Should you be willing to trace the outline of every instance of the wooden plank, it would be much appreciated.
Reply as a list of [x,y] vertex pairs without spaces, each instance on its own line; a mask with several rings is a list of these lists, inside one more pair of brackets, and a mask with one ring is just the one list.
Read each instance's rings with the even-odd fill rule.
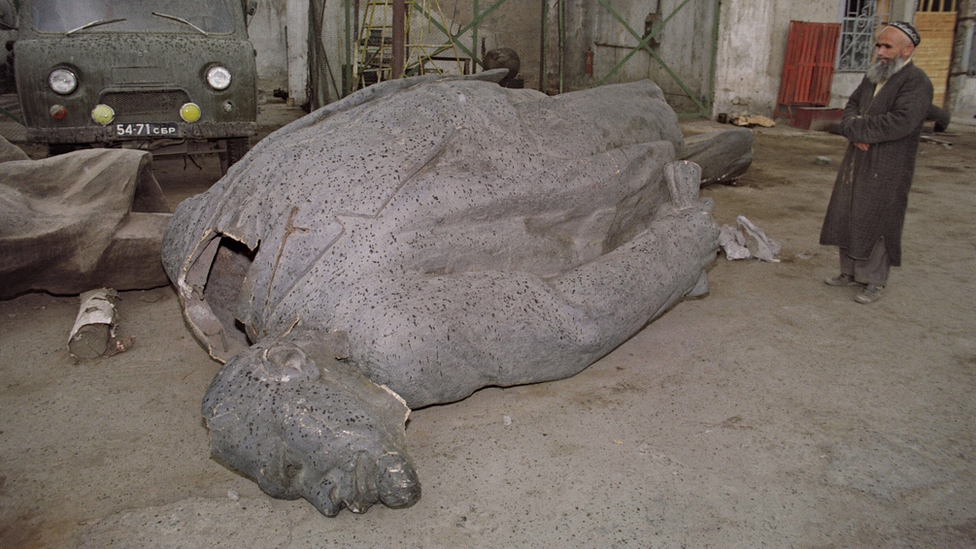
[[933,104],[943,107],[948,79],[956,21],[956,13],[936,12],[917,12],[915,16],[915,26],[922,40],[913,53],[913,61],[916,65],[924,70],[932,82],[934,90]]

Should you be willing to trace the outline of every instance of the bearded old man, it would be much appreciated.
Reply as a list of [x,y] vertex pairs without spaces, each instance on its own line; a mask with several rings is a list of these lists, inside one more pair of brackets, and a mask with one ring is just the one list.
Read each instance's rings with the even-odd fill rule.
[[840,246],[840,274],[824,280],[830,286],[859,286],[860,290],[853,299],[865,304],[879,300],[887,281],[890,267],[901,264],[901,237],[910,186],[912,181],[922,126],[933,97],[933,87],[927,75],[912,63],[911,56],[920,39],[916,30],[907,22],[893,22],[879,34],[876,45],[876,59],[846,105],[840,124],[840,133],[850,141],[833,190],[820,237],[820,244]]

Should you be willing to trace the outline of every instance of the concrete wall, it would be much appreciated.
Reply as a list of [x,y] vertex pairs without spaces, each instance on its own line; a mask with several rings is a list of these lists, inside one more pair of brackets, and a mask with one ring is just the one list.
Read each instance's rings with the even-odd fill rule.
[[288,90],[288,72],[286,30],[286,0],[258,0],[258,6],[248,25],[249,38],[256,50],[256,64],[259,89],[270,95],[275,89]]
[[[525,87],[556,93],[610,83],[649,78],[662,87],[677,110],[693,111],[698,107],[685,98],[687,90],[701,99],[709,92],[714,0],[692,0],[668,22],[651,49],[679,76],[677,80],[646,51],[632,52],[638,41],[599,0],[567,0],[563,1],[564,48],[559,52],[559,3],[555,0],[506,0],[480,21],[476,45],[470,32],[460,39],[467,48],[476,50],[478,56],[496,47],[509,47],[519,53]],[[738,0],[720,3],[712,116],[719,113],[772,115],[776,105],[791,20],[814,22],[840,22],[842,0]],[[307,64],[308,0],[260,0],[248,30],[256,49],[259,87],[267,96],[277,89],[287,90],[292,103],[303,104],[307,99]],[[343,84],[345,22],[344,1],[328,1],[322,21],[322,42],[331,71],[328,84],[330,101],[341,95]],[[655,24],[652,14],[669,15],[682,0],[605,0],[630,28],[643,37],[646,23]],[[976,79],[966,75],[958,52],[950,83],[951,109],[956,116],[972,117],[976,110]],[[830,107],[842,107],[863,76],[860,72],[835,73]],[[474,2],[468,0],[439,13],[438,18],[454,32],[471,22]],[[972,40],[972,11],[976,9],[976,0],[962,0],[963,21],[957,40]],[[915,0],[892,0],[891,19],[913,20]],[[481,0],[478,11],[489,10],[495,2]],[[587,72],[587,51],[592,52],[592,74]]]
[[[615,16],[620,15],[629,27],[643,37],[648,20],[654,25],[653,13],[666,18],[682,0],[650,0],[646,2],[607,0],[616,15],[596,0],[566,0],[563,4],[564,48],[558,53],[558,2],[533,0],[507,0],[482,19],[476,47],[469,32],[460,40],[469,48],[478,48],[478,55],[497,47],[509,47],[519,52],[525,86],[554,93],[586,88],[601,82],[610,83],[649,78],[662,87],[678,110],[696,110],[696,106],[685,98],[687,90],[700,99],[708,94],[711,61],[714,0],[692,0],[668,21],[652,48],[676,75],[677,79],[645,50],[633,51],[638,41]],[[722,3],[719,22],[713,112],[771,114],[775,106],[790,20],[838,22],[840,0],[815,0],[799,5],[791,0],[741,0]],[[308,52],[304,42],[308,27],[307,0],[260,0],[249,30],[258,54],[259,87],[269,95],[274,89],[287,89],[292,102],[305,102]],[[344,3],[327,1],[323,27],[323,44],[328,48],[328,60],[340,91],[344,51]],[[471,21],[473,2],[460,2],[444,20],[454,33]],[[839,76],[840,90],[835,101],[842,104],[861,78],[859,74],[848,77]],[[587,74],[587,51],[593,54],[592,74]],[[480,1],[480,12],[491,7],[492,2]],[[547,70],[548,87],[542,81],[541,70]]]
[[[709,93],[715,0],[692,0],[666,22],[651,49],[668,66],[667,70],[645,50],[633,51],[638,41],[617,18],[617,14],[642,38],[646,29],[672,13],[682,0],[650,0],[642,3],[629,0],[607,0],[615,15],[597,0],[565,0],[563,4],[564,46],[559,53],[558,4],[555,0],[507,0],[482,19],[478,29],[478,44],[473,44],[471,32],[460,39],[469,48],[477,48],[477,54],[498,47],[510,47],[520,54],[522,76],[526,86],[554,93],[590,87],[601,82],[610,83],[650,78],[664,89],[673,105],[680,110],[696,110],[696,106],[686,98],[687,91],[701,100]],[[745,0],[721,3],[716,81],[715,112],[773,113],[790,18],[814,21],[837,21],[838,0],[817,0],[796,8],[790,0]],[[306,99],[308,51],[305,43],[308,27],[308,0],[261,0],[248,30],[256,48],[260,89],[269,95],[276,89],[287,89],[291,101],[302,104]],[[329,65],[340,89],[345,53],[344,2],[326,2],[322,41],[327,49]],[[460,2],[442,17],[454,33],[472,20],[473,2]],[[592,52],[592,73],[587,72],[587,52]],[[481,1],[479,11],[489,9],[494,2]],[[541,71],[547,71],[548,85],[543,82]]]
[[[309,51],[307,46],[310,13],[309,0],[258,0],[258,7],[249,27],[249,35],[257,51],[257,66],[260,90],[269,94],[276,89],[288,90],[290,101],[300,105],[307,100]],[[519,54],[521,63],[520,75],[525,81],[525,87],[539,88],[542,58],[543,2],[539,0],[507,0],[482,18],[475,43],[473,33],[467,32],[458,41],[481,57],[483,52],[500,47],[511,47]],[[341,94],[343,67],[346,63],[345,41],[346,37],[345,0],[324,2],[321,40],[326,59],[318,61],[327,64],[332,73],[326,77],[331,101]],[[449,6],[427,3],[434,19],[455,33],[472,21],[474,2],[468,1]],[[413,42],[428,44],[441,44],[446,42],[445,36],[412,12]],[[484,13],[495,3],[484,0],[479,4],[479,12]],[[360,9],[365,10],[366,0],[360,0]],[[474,66],[473,73],[482,70]]]
[[[259,91],[266,96],[271,96],[277,89],[288,93],[289,103],[300,105],[309,100],[307,92],[309,54],[308,41],[310,6],[309,0],[257,0],[257,8],[248,25],[249,38],[255,48]],[[325,47],[327,62],[332,71],[328,78],[330,99],[335,100],[342,88],[342,67],[344,60],[344,25],[343,2],[325,2],[325,12],[322,18],[322,42]]]
[[[587,19],[578,23],[584,31],[572,51],[579,52],[562,67],[570,89],[578,89],[602,83],[613,83],[649,79],[658,84],[664,91],[669,102],[677,111],[698,111],[696,104],[687,97],[693,96],[702,103],[709,90],[712,55],[715,0],[693,0],[682,6],[681,0],[651,0],[647,2],[635,2],[624,0],[607,0],[611,10],[596,0],[587,1]],[[634,51],[640,41],[658,26],[661,30],[648,43],[653,55],[643,48]],[[584,74],[586,51],[593,52],[592,74]]]
[[[478,26],[477,44],[469,31],[458,40],[479,55],[498,47],[512,48],[519,54],[525,87],[558,93],[560,79],[564,82],[563,91],[590,87],[606,76],[621,59],[630,53],[638,42],[612,14],[596,0],[566,0],[563,5],[565,48],[558,55],[558,2],[542,0],[506,0],[493,8],[494,2],[483,0],[479,5],[479,13],[491,9]],[[308,27],[307,0],[261,0],[248,30],[258,53],[259,88],[269,95],[276,89],[287,89],[291,101],[304,102],[306,95],[308,52],[304,45]],[[654,48],[689,90],[700,98],[708,93],[714,0],[693,0],[667,23]],[[679,107],[692,108],[680,84],[645,51],[639,51],[614,74],[605,79],[607,83],[650,78],[659,84]],[[342,66],[345,62],[344,2],[326,2],[323,24],[323,44],[327,50],[329,64],[341,87]],[[650,4],[625,0],[609,0],[612,6],[638,35],[643,36],[648,15],[654,13],[668,15],[682,0],[652,0]],[[467,1],[434,15],[454,33],[472,21],[474,2]],[[593,75],[587,73],[587,50],[594,53]],[[545,69],[549,75],[549,87],[545,89],[541,73]]]
[[838,22],[840,9],[839,0],[812,0],[801,3],[790,0],[740,0],[736,2],[723,2],[721,9],[715,92],[713,113],[772,115],[776,104],[788,39],[790,20],[811,22]]
[[308,69],[309,55],[308,42],[309,4],[308,0],[286,0],[285,24],[288,88],[289,94],[288,99],[291,104],[302,105],[308,100]]
[[775,6],[767,0],[742,0],[738,2],[727,2],[722,4],[720,12],[713,113],[744,114],[772,114],[776,96],[776,83],[769,72],[772,46],[771,39],[779,34],[772,26]]
[[968,69],[976,64],[973,59],[976,49],[976,0],[961,0],[959,7],[959,19],[957,23],[953,60],[950,70],[949,85],[946,108],[958,119],[971,123],[976,122],[976,75],[969,73]]
[[[792,0],[738,0],[734,2],[723,2],[721,12],[715,97],[713,113],[772,115],[776,105],[788,39],[790,20],[833,23],[840,22],[842,15],[842,0],[810,0],[803,2]],[[835,72],[829,107],[842,107],[863,77],[863,72]],[[915,0],[892,0],[890,15],[892,20],[912,20],[915,8]]]
[[[521,65],[519,75],[524,81],[525,88],[541,89],[542,39],[544,32],[543,10],[544,0],[507,0],[484,17],[478,27],[478,56],[481,57],[484,52],[503,47],[514,49],[519,56]],[[458,18],[454,30],[468,24],[471,20],[471,12],[469,12]],[[495,0],[480,0],[478,10],[483,11],[491,7]],[[471,34],[467,33],[461,40],[467,44],[471,44]],[[471,2],[459,2],[459,13],[465,4],[470,11]],[[442,8],[447,9],[448,3],[442,3]]]

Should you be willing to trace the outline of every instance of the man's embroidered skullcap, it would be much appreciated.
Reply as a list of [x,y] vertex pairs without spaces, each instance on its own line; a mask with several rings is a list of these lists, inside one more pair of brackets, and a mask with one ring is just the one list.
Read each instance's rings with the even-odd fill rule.
[[920,43],[920,36],[914,27],[909,23],[902,21],[898,21],[887,24],[888,26],[896,28],[908,36],[915,47]]

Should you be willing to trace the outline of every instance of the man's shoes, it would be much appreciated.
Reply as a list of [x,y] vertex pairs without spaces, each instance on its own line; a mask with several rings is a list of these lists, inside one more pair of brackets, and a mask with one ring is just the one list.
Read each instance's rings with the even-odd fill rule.
[[856,282],[853,276],[848,274],[840,274],[833,277],[829,277],[824,280],[824,283],[831,286],[841,287],[842,286],[851,286],[860,285],[860,283]]
[[873,284],[867,284],[854,298],[855,301],[862,304],[870,304],[880,299],[883,293],[884,286],[881,286]]

